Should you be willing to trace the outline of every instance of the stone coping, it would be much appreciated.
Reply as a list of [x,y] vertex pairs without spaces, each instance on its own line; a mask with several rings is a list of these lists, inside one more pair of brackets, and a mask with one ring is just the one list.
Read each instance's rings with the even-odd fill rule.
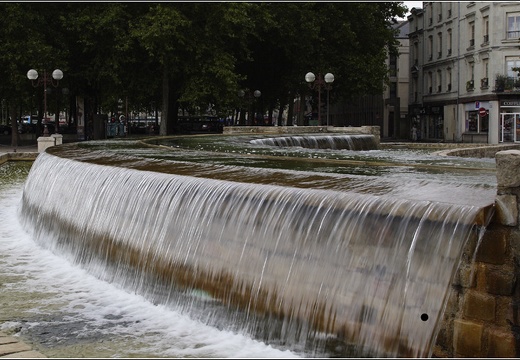
[[8,161],[34,161],[39,154],[38,152],[7,152],[9,153],[0,154],[0,165],[1,165]]

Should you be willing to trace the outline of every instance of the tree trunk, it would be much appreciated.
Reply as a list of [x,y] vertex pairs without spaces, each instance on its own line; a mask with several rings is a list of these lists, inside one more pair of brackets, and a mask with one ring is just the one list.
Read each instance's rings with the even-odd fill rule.
[[17,107],[16,105],[13,101],[10,105],[9,109],[11,120],[11,127],[12,131],[11,138],[11,146],[16,148],[19,144],[20,140],[18,129],[18,116]]
[[292,91],[289,93],[288,102],[288,111],[286,125],[288,126],[292,126],[293,124],[294,104],[294,99],[295,97],[293,92]]
[[167,121],[169,113],[169,80],[168,78],[169,74],[165,65],[163,70],[162,89],[162,95],[163,99],[162,104],[162,108],[160,128],[160,136],[166,136],[168,132],[167,129]]

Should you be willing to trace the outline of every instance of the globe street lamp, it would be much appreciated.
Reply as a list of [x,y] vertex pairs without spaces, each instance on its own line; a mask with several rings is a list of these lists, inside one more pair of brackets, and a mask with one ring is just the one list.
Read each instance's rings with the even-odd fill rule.
[[[43,77],[39,77],[38,72],[34,69],[30,69],[27,73],[27,78],[32,81],[33,88],[43,84],[44,90],[44,120],[47,113],[47,85],[51,85],[57,87],[60,81],[63,77],[63,73],[60,69],[55,69],[52,73],[52,78],[48,76],[46,70],[43,71]],[[44,132],[43,136],[49,136],[47,125],[45,122],[44,127]],[[56,130],[56,134],[58,130],[56,127],[55,132]],[[57,81],[55,83],[53,79]]]
[[[253,97],[257,99],[261,96],[261,91],[259,90],[255,90],[252,95],[251,92],[249,90],[243,91],[245,90],[239,90],[238,92],[238,96],[242,98],[244,98],[246,94],[248,99],[251,104],[251,107],[253,107]],[[250,126],[251,124],[251,120],[249,119],[251,115],[252,112],[253,114],[253,119],[254,117],[254,113],[252,110],[254,109],[251,109],[251,110],[248,117],[248,122]],[[242,119],[242,115],[241,113],[241,117]]]
[[334,75],[331,73],[327,73],[323,78],[321,74],[319,74],[317,79],[313,72],[309,72],[305,75],[305,79],[311,89],[318,89],[318,124],[322,126],[321,117],[321,87],[325,88],[327,91],[327,127],[329,124],[329,92],[331,85],[334,80]]

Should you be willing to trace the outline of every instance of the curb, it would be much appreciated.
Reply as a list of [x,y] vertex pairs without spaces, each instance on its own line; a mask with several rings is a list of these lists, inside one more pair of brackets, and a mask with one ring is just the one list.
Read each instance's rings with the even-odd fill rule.
[[0,358],[47,358],[44,355],[34,350],[28,345],[21,341],[15,337],[6,335],[5,333],[0,332]]

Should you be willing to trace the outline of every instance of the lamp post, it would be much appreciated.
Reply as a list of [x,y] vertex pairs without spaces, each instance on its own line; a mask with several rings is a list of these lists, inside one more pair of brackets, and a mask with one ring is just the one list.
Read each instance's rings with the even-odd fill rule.
[[[69,89],[67,88],[62,88],[61,95],[59,94],[56,95],[56,100],[57,108],[55,116],[55,133],[58,134],[59,128],[59,123],[60,107],[61,103],[60,102],[61,99],[69,94]],[[51,90],[49,89],[48,89],[46,90]]]
[[327,127],[329,124],[329,92],[331,85],[334,80],[334,75],[331,73],[327,73],[323,78],[321,74],[319,74],[317,79],[313,72],[309,72],[305,75],[305,79],[311,89],[318,89],[318,124],[322,126],[321,117],[321,87],[325,88],[327,91]]
[[[249,99],[251,103],[251,107],[253,106],[251,101],[253,98],[253,97],[257,99],[261,96],[261,91],[259,90],[255,90],[252,95],[251,92],[249,90],[243,91],[245,90],[239,90],[238,92],[238,96],[242,98],[244,98],[247,93],[248,99]],[[250,121],[249,116],[248,118],[248,122],[250,122]],[[250,115],[251,113],[253,111],[250,111]],[[242,118],[242,113],[241,116]],[[251,125],[250,123],[249,125]],[[253,116],[254,118],[254,115]]]
[[[37,77],[39,76],[38,72],[34,69],[30,69],[27,73],[27,78],[32,81],[33,88],[43,84],[44,90],[44,120],[47,113],[47,85],[51,85],[57,87],[60,81],[63,77],[63,73],[60,69],[55,69],[52,73],[52,78],[48,76],[46,70],[43,71],[43,77]],[[49,136],[47,125],[45,122],[44,127],[44,132],[43,136]],[[56,80],[56,83],[52,80]],[[57,132],[57,128],[54,130]]]

